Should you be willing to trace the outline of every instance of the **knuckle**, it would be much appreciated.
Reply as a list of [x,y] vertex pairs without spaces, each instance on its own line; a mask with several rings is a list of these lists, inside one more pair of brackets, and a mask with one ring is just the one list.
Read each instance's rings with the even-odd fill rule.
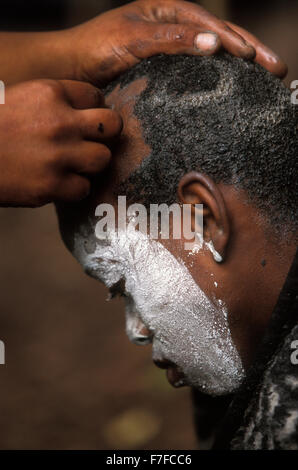
[[112,156],[111,150],[107,147],[105,145],[102,151],[101,158],[105,158],[106,160],[110,160]]
[[[49,140],[54,140],[60,136],[62,132],[62,127],[59,121],[57,120],[51,120],[51,122],[46,124],[45,130],[46,138],[47,136]],[[53,154],[53,152],[50,156],[52,161]]]
[[59,81],[55,80],[41,80],[39,83],[40,88],[40,92],[45,100],[50,101],[56,100],[56,99],[61,97],[63,93],[63,86]]
[[35,207],[39,207],[53,200],[55,192],[55,186],[51,178],[45,178],[44,180],[40,180],[35,186],[34,190],[32,192],[32,201]]
[[103,92],[99,89],[93,86],[92,87],[90,91],[92,93],[95,103],[104,103],[105,101]]
[[60,183],[60,182],[57,177],[56,179],[54,176],[51,176],[46,179],[44,186],[43,197],[49,200],[50,200],[54,199],[57,193]]
[[111,158],[111,151],[106,147],[104,147],[92,160],[91,165],[93,166],[94,170],[94,171],[98,171],[102,170],[105,165],[107,165]]
[[101,160],[109,160],[111,157],[112,156],[111,151],[107,146],[103,145],[101,145],[96,156],[94,157],[94,161],[98,162],[98,163],[103,161]]
[[104,133],[104,132],[112,136],[121,132],[123,127],[123,121],[121,116],[117,111],[113,110],[106,110],[105,114],[102,115],[102,120],[100,121],[98,129]]
[[90,191],[90,181],[86,178],[81,177],[77,184],[73,194],[73,198],[74,200],[78,200],[82,199],[88,195]]
[[59,140],[66,139],[69,135],[73,134],[75,129],[74,122],[67,113],[57,113],[53,112],[46,123],[45,128],[45,132],[47,137],[51,140]]
[[169,26],[168,26],[166,34],[166,39],[172,42],[181,42],[185,39],[186,33],[185,28],[180,26],[178,28],[177,25],[171,25]]
[[85,159],[85,160],[82,164],[83,169],[84,173],[88,174],[92,174],[100,172],[103,168],[107,165],[111,158],[111,152],[107,147],[101,146],[103,147],[98,150],[98,152],[88,158],[88,160]]
[[37,96],[41,103],[52,101],[56,99],[62,95],[63,91],[63,87],[61,83],[57,80],[45,79],[36,79],[38,80],[33,80],[27,83],[28,88],[29,86],[30,92],[33,96]]
[[40,207],[51,201],[47,198],[48,197],[38,194],[33,194],[32,198],[30,200],[30,205],[33,207]]
[[[145,50],[149,48],[151,44],[151,35],[148,31],[145,38],[144,31],[143,34],[143,38],[139,37],[133,38],[133,39],[127,46],[127,50],[133,54],[137,53],[141,53]],[[160,39],[161,35],[159,33],[155,33],[154,39]]]
[[48,154],[44,156],[44,168],[47,173],[47,175],[50,179],[50,175],[56,175],[57,168],[63,166],[64,157],[63,152],[59,149],[52,149],[52,151],[48,153]]

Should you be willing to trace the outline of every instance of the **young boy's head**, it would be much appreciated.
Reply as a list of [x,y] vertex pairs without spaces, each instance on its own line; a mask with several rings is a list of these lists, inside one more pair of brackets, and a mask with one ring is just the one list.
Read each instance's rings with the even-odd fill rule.
[[[103,281],[113,293],[125,296],[127,335],[137,344],[152,342],[153,358],[157,365],[167,368],[169,381],[176,386],[188,384],[210,394],[219,395],[234,391],[241,383],[267,325],[295,252],[297,237],[297,109],[291,102],[289,92],[282,83],[259,66],[225,54],[217,57],[158,56],[142,62],[109,86],[106,91],[106,102],[121,113],[124,123],[123,134],[115,148],[111,165],[94,183],[92,195],[84,203],[57,208],[62,235],[67,245],[89,274]],[[185,222],[184,206],[192,207],[188,217],[193,232],[198,216],[203,215],[203,236],[199,233],[192,248],[185,249],[187,238],[183,230],[179,238],[173,237],[174,217],[170,218],[170,237],[163,237],[160,229],[154,239],[147,237],[137,224],[132,228],[138,214],[138,206],[134,206],[128,219],[132,223],[127,230],[121,229],[117,216],[119,212],[118,196],[127,196],[127,205],[142,204],[147,211],[149,224],[150,212],[162,203],[180,207],[181,225]],[[115,227],[107,230],[107,239],[95,237],[95,227],[102,212],[94,210],[100,204],[110,204],[116,215]]]

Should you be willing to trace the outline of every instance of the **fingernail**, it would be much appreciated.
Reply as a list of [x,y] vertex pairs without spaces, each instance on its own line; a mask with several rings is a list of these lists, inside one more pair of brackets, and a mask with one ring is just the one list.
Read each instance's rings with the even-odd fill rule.
[[287,75],[288,69],[286,64],[282,61],[280,57],[275,54],[272,50],[267,47],[265,47],[262,52],[267,64],[265,67],[273,73],[273,74],[279,76],[277,77],[283,78]]
[[271,63],[276,64],[280,59],[271,49],[266,46],[263,49],[263,53],[268,61],[273,62]]
[[196,36],[194,40],[194,44],[196,48],[202,51],[209,51],[215,48],[217,44],[218,38],[216,33],[210,32],[203,32],[205,33],[200,33]]

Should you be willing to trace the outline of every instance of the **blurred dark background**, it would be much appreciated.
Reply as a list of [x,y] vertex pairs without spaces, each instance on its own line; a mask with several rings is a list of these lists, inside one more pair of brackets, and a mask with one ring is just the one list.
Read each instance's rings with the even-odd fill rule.
[[[187,449],[196,448],[188,389],[173,390],[167,383],[164,372],[156,369],[152,364],[150,347],[142,348],[130,344],[125,334],[123,306],[120,301],[104,302],[108,292],[99,283],[86,277],[61,242],[53,206],[48,206],[39,210],[21,209],[0,209],[0,257],[1,261],[0,280],[0,338],[6,345],[6,366],[0,366],[0,449],[92,449],[137,448],[152,449]],[[294,0],[242,0],[205,0],[199,3],[222,18],[228,19],[248,29],[279,54],[289,64],[289,74],[286,83],[298,78],[297,53],[297,32],[298,2]],[[82,22],[106,10],[129,2],[112,0],[1,0],[0,30],[47,30],[65,28]]]

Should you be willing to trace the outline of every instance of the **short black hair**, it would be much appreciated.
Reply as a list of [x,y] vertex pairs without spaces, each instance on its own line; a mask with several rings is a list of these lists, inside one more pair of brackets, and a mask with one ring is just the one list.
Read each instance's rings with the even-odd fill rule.
[[122,88],[138,78],[147,77],[148,85],[137,98],[134,111],[142,126],[144,139],[151,149],[151,153],[122,185],[129,199],[147,204],[164,202],[170,205],[177,200],[177,186],[182,175],[193,170],[198,170],[212,177],[214,181],[232,185],[245,190],[249,203],[254,204],[278,230],[286,228],[297,231],[297,106],[291,103],[291,94],[282,82],[257,64],[224,53],[211,57],[202,57],[181,55],[177,56],[160,55],[144,60],[109,85],[105,92],[109,93],[118,83]]

